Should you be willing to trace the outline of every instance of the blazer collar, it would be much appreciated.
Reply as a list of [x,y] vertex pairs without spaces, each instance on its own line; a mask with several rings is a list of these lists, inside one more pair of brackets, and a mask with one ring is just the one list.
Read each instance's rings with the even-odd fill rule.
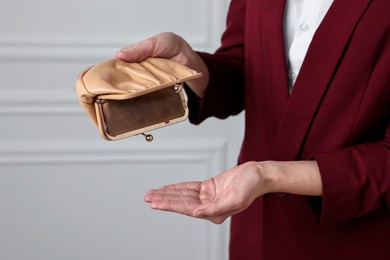
[[364,13],[368,6],[373,0],[335,0],[317,30],[310,45],[293,90],[291,95],[287,102],[279,127],[277,131],[271,154],[271,158],[275,160],[294,160],[298,158],[300,150],[307,132],[319,106],[322,98],[325,94],[345,48],[359,20]]

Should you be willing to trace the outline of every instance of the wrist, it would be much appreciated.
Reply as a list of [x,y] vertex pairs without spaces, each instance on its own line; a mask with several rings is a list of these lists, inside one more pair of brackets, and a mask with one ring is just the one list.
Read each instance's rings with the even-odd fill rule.
[[192,80],[186,82],[187,84],[192,90],[199,98],[203,98],[204,94],[209,82],[209,72],[207,67],[200,56],[195,52],[193,52],[188,54],[190,57],[191,63],[186,64],[189,68],[193,69],[198,72],[202,73],[202,77]]
[[263,182],[262,194],[271,193],[289,193],[302,195],[321,196],[322,194],[322,182],[320,173],[316,161],[292,161],[288,162],[270,161],[266,161],[262,162],[258,162],[259,173]]
[[278,169],[278,167],[277,162],[271,161],[260,161],[262,162],[257,162],[258,173],[260,177],[262,184],[261,195],[269,193],[280,192],[281,192],[279,187],[278,189],[278,184],[280,184],[282,177],[282,175]]

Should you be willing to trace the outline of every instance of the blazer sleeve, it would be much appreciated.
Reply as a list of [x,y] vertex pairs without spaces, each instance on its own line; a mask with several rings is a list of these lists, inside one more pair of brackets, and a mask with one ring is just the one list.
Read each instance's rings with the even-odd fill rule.
[[223,119],[231,115],[235,115],[241,112],[244,107],[244,31],[246,0],[232,0],[229,9],[227,19],[227,26],[222,38],[222,43],[220,48],[213,54],[198,52],[208,68],[209,72],[209,83],[203,98],[199,99],[187,86],[186,91],[188,96],[189,114],[190,121],[195,124],[199,124],[208,117],[212,116]]
[[[320,227],[345,223],[345,221],[352,221],[368,220],[382,214],[382,220],[390,226],[390,109],[390,91],[389,87],[390,81],[389,67],[390,55],[390,48],[386,46],[386,50],[378,60],[376,68],[371,76],[365,96],[370,100],[370,105],[363,108],[361,104],[360,109],[365,111],[365,118],[369,120],[376,118],[376,127],[362,134],[357,126],[354,132],[356,137],[353,145],[339,150],[316,154],[314,156],[319,166],[323,185],[322,208],[319,215]],[[367,121],[361,120],[360,125],[370,125]]]
[[323,185],[322,210],[320,220],[320,226],[327,226],[339,224],[345,221],[368,214],[382,208],[390,210],[390,123],[387,128],[386,138],[376,143],[371,143],[361,144],[334,152],[318,154],[315,156],[321,173]]

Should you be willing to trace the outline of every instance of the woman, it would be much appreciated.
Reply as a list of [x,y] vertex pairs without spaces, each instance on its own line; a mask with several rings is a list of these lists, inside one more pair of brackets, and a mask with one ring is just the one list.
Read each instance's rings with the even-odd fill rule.
[[286,0],[232,0],[227,19],[227,28],[222,38],[222,46],[213,54],[196,52],[180,37],[171,33],[163,33],[119,51],[116,57],[133,63],[152,56],[168,58],[203,73],[202,78],[188,82],[187,93],[189,97],[190,121],[197,125],[210,116],[225,118],[245,110],[246,121],[245,136],[239,158],[239,165],[209,180],[169,185],[147,193],[145,199],[153,208],[181,213],[219,223],[232,216],[231,227],[230,260],[305,259],[390,259],[390,123],[390,53],[389,30],[390,2],[386,0]]

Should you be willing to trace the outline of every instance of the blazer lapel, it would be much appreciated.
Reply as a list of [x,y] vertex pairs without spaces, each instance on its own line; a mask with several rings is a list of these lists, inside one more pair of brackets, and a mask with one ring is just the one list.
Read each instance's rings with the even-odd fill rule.
[[349,39],[360,18],[363,14],[372,0],[335,0],[329,10],[314,36],[303,63],[292,93],[285,107],[284,113],[278,129],[271,154],[271,158],[275,160],[294,160],[298,158],[300,150],[307,132],[323,97],[345,49]]

